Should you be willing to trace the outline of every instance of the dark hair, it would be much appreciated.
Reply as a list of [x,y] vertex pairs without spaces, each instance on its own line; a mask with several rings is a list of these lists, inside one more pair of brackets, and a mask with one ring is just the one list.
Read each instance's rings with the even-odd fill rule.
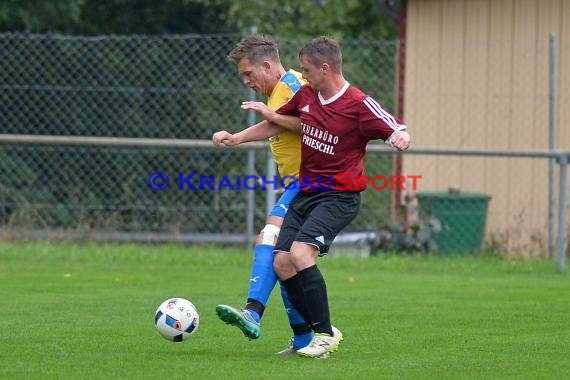
[[340,73],[342,72],[342,55],[339,43],[331,37],[322,36],[313,39],[302,48],[299,53],[299,58],[306,56],[308,61],[317,66],[325,63],[329,64],[334,71]]
[[280,63],[279,53],[277,44],[273,38],[262,34],[254,34],[242,39],[229,54],[228,58],[234,61],[238,65],[240,61],[245,58],[249,59],[252,63],[256,64],[266,59],[276,63]]

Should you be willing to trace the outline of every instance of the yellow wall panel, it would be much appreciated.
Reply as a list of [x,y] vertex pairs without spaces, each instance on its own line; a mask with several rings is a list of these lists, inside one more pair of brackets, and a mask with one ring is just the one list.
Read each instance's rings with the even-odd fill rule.
[[[488,105],[486,129],[486,140],[485,147],[491,149],[505,149],[509,148],[512,121],[511,102],[512,64],[513,0],[504,1],[491,1],[489,15],[488,60],[489,64],[487,80],[487,97]],[[489,217],[489,231],[496,230],[508,225],[511,212],[510,205],[511,195],[508,190],[509,172],[509,160],[498,160],[490,157],[486,162],[485,171],[487,190],[492,197],[491,210]]]
[[[545,149],[547,145],[548,111],[548,34],[554,30],[558,36],[557,125],[557,147],[570,149],[570,49],[570,0],[409,0],[408,7],[406,79],[405,88],[405,117],[412,133],[415,146],[456,148],[471,147],[505,150],[524,149]],[[510,245],[521,252],[546,236],[547,208],[547,161],[542,159],[447,157],[416,156],[406,155],[404,165],[406,173],[424,174],[419,191],[446,190],[449,185],[458,185],[464,191],[486,192],[492,196],[487,231],[501,232]]]
[[[441,47],[439,56],[440,72],[440,95],[438,107],[439,111],[438,133],[439,139],[436,146],[449,146],[460,147],[465,145],[462,139],[464,127],[463,122],[464,116],[463,102],[464,84],[463,78],[464,48],[464,14],[465,6],[463,1],[445,0],[442,3],[441,32]],[[438,183],[440,188],[446,188],[453,184],[461,186],[462,160],[448,160],[445,170],[438,172]]]
[[[534,104],[535,114],[534,142],[533,147],[537,149],[548,149],[549,93],[549,43],[550,33],[554,32],[559,38],[561,27],[561,0],[542,0],[538,7],[536,45],[535,90],[535,100]],[[537,224],[542,222],[543,230],[548,230],[548,217],[543,210],[548,210],[548,179],[547,162],[543,160],[533,160],[532,165],[532,177],[534,182],[531,191],[531,217]]]
[[[437,2],[418,2],[410,3],[409,12],[415,12],[414,16],[410,15],[408,25],[408,36],[407,41],[412,41],[412,48],[406,52],[405,112],[405,119],[413,134],[413,143],[418,146],[436,146],[439,140],[439,100],[441,95],[440,88],[440,63],[441,33],[440,29],[441,21],[441,3]],[[404,173],[422,175],[421,189],[436,188],[439,169],[435,157],[424,156],[426,157],[409,157],[404,160]]]
[[[418,98],[418,80],[419,74],[418,51],[420,43],[416,37],[412,38],[406,38],[405,45],[405,54],[406,64],[404,68],[404,74],[405,78],[404,87],[404,119],[407,125],[411,126],[410,131],[413,136],[412,144],[416,145],[422,139],[417,136],[422,133],[422,127],[420,121],[413,118],[420,115],[419,106],[422,102]],[[408,32],[418,31],[418,23],[421,18],[419,11],[419,2],[409,2],[406,23]],[[414,156],[407,156],[403,161],[403,174],[411,174],[411,171],[418,170],[418,166],[417,161],[422,157]],[[423,187],[423,180],[420,182]]]
[[[536,92],[535,71],[537,55],[536,48],[537,0],[516,0],[514,4],[513,31],[513,58],[512,77],[510,86],[512,90],[512,120],[509,144],[510,149],[533,149],[534,131],[536,127],[535,112],[535,96]],[[510,159],[508,188],[511,218],[510,222],[525,230],[531,230],[538,224],[543,224],[531,218],[532,213],[530,209],[532,202],[532,189],[535,184],[532,171],[533,165],[532,159]]]
[[[467,1],[465,5],[465,23],[463,72],[465,89],[460,96],[463,102],[463,117],[462,134],[463,146],[474,147],[485,147],[488,120],[487,113],[487,87],[488,65],[489,1]],[[465,162],[461,175],[461,186],[471,191],[486,192],[485,159],[474,157],[461,162]]]

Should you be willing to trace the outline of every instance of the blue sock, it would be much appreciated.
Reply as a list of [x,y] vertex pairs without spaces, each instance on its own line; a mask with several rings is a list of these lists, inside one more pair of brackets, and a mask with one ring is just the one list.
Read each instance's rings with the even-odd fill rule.
[[[289,300],[286,290],[280,281],[281,295],[286,312],[291,326],[307,325],[306,321],[303,318],[299,313],[293,306]],[[302,348],[308,345],[312,338],[312,333],[309,329],[306,333],[294,333],[293,340],[293,348],[298,349]]]
[[[248,294],[248,299],[253,299],[265,306],[269,299],[271,293],[277,281],[277,277],[273,268],[273,253],[274,245],[257,244],[254,249],[254,261],[253,261],[249,287]],[[260,317],[258,313],[248,308],[252,312],[252,316],[259,322]]]
[[255,311],[250,309],[246,309],[250,312],[250,314],[257,323],[259,323],[261,318],[259,314]]
[[312,339],[312,332],[302,334],[298,335],[294,335],[293,340],[293,348],[297,350],[309,345]]

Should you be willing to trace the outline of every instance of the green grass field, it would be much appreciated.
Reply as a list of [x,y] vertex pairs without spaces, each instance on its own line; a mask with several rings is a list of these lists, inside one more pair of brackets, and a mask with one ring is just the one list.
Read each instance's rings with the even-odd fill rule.
[[[552,261],[507,261],[492,257],[424,257],[388,255],[366,259],[328,257],[318,261],[327,281],[333,323],[343,331],[345,339],[339,351],[326,360],[276,356],[275,352],[285,347],[290,333],[278,293],[274,292],[262,323],[263,335],[259,340],[249,341],[236,329],[218,321],[214,309],[218,303],[241,305],[247,292],[251,254],[245,250],[169,245],[136,245],[57,244],[47,243],[1,243],[0,248],[0,379],[13,379],[335,379],[563,379],[570,375],[570,275],[557,272]],[[153,325],[154,310],[165,298],[178,295],[192,300],[200,310],[201,319],[198,333],[185,343],[171,343],[159,336]]]

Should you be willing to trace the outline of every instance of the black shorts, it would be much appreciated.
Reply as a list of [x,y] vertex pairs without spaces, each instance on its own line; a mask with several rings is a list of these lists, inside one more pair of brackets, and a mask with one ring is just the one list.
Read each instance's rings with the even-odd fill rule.
[[275,247],[275,251],[289,252],[294,241],[310,244],[318,247],[320,256],[327,254],[330,245],[339,232],[345,227],[357,216],[360,206],[360,192],[336,191],[332,190],[312,193],[299,192],[292,201],[286,215]]

